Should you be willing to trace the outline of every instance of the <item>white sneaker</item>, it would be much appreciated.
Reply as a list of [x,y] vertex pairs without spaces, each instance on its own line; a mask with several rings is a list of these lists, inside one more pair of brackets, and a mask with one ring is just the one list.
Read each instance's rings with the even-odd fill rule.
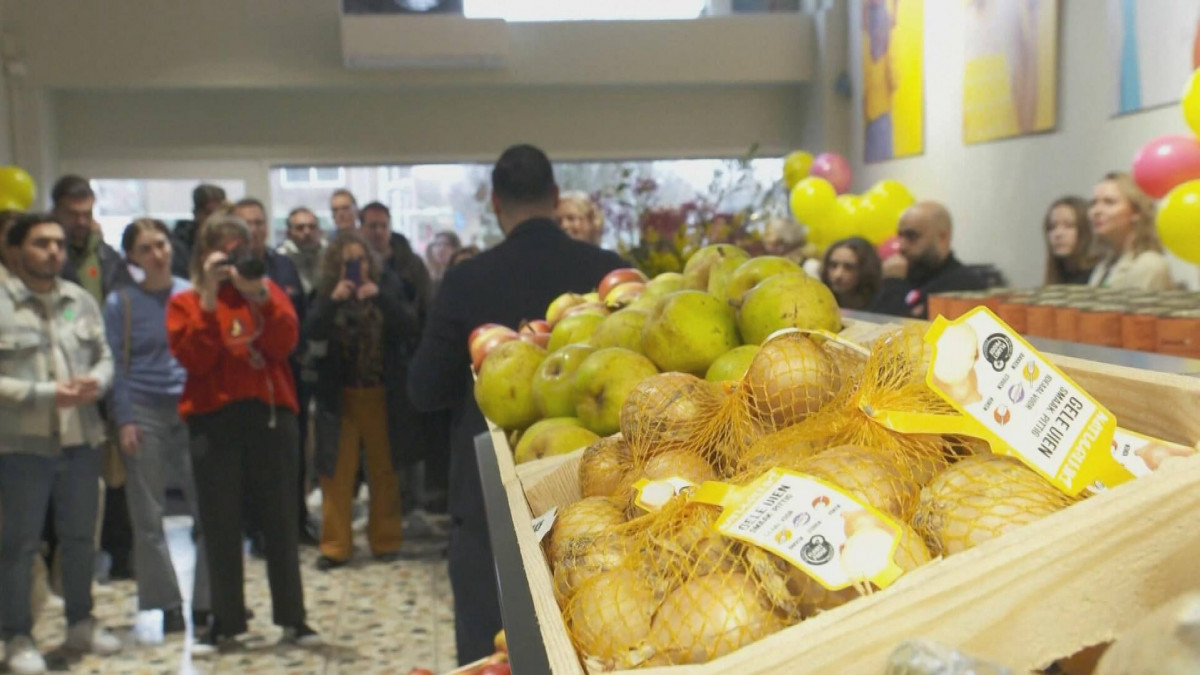
[[29,636],[17,636],[8,641],[6,645],[6,663],[8,672],[14,675],[38,675],[46,672],[46,664],[41,654],[37,649]]
[[120,651],[122,647],[121,641],[113,634],[98,624],[92,618],[79,622],[68,628],[66,640],[63,647],[69,651],[81,653],[93,653],[99,655],[111,655]]

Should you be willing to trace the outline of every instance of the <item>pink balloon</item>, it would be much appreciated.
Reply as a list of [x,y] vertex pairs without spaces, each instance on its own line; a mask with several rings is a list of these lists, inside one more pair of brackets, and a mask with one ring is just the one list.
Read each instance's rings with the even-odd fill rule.
[[878,246],[877,251],[881,260],[886,260],[894,255],[898,254],[900,250],[900,240],[899,236],[893,236]]
[[1132,168],[1133,177],[1140,187],[1149,195],[1155,198],[1162,198],[1175,187],[1190,180],[1200,179],[1200,140],[1192,136],[1178,135],[1170,135],[1153,139],[1141,148],[1134,157]]
[[817,156],[814,160],[809,175],[823,178],[832,184],[839,195],[847,193],[851,186],[853,176],[850,166],[845,158],[835,153],[824,153]]

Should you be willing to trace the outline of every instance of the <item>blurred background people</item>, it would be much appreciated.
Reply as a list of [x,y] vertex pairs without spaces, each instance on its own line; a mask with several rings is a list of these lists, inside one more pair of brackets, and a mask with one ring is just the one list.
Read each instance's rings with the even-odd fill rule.
[[293,209],[286,217],[286,239],[277,247],[276,252],[290,259],[298,274],[304,295],[308,298],[315,291],[321,254],[327,245],[320,228],[320,222],[315,213],[306,207],[301,206]]
[[454,257],[462,248],[461,240],[456,233],[450,230],[444,230],[436,234],[432,242],[428,245],[426,253],[426,260],[432,284],[432,293],[435,294],[446,271],[449,267]]
[[336,231],[358,228],[359,222],[359,213],[356,197],[347,189],[338,189],[333,192],[330,199],[330,208]]
[[863,310],[877,294],[882,282],[881,263],[876,249],[866,240],[860,237],[852,237],[832,244],[826,251],[821,270],[821,279],[834,293],[840,307],[846,309]]
[[198,235],[192,262],[192,288],[170,298],[166,321],[171,352],[188,373],[178,410],[187,423],[211,583],[212,622],[199,633],[193,654],[212,654],[221,642],[247,631],[242,548],[243,504],[247,502],[262,529],[275,623],[284,628],[284,642],[308,646],[320,644],[320,639],[306,622],[298,552],[298,456],[297,400],[290,360],[300,332],[294,307],[281,288],[245,263],[252,240],[248,225],[238,216],[217,214],[205,223]]
[[953,223],[949,212],[941,203],[926,201],[913,205],[901,215],[897,235],[901,241],[899,253],[888,258],[882,265],[884,279],[880,293],[867,305],[867,311],[903,317],[924,319],[928,317],[928,298],[930,294],[957,291],[982,290],[988,287],[983,277],[960,262],[952,251]]
[[582,191],[565,191],[560,194],[557,215],[561,228],[573,239],[599,245],[603,239],[604,221],[603,213],[590,195]]
[[411,336],[420,334],[415,308],[404,300],[402,285],[363,238],[354,231],[340,231],[323,258],[322,280],[305,331],[316,364],[317,440],[316,463],[323,495],[323,515],[317,569],[324,571],[347,564],[353,554],[352,510],[362,445],[370,494],[367,537],[372,555],[383,561],[393,560],[401,548],[404,528],[399,479],[412,429],[406,429],[408,401],[405,389]]
[[451,259],[449,267],[454,267],[464,261],[479,255],[481,251],[479,247],[474,245],[468,245],[456,252]]
[[190,288],[189,282],[172,276],[172,247],[169,228],[159,220],[144,218],[127,225],[121,241],[127,261],[142,271],[142,281],[110,293],[103,310],[107,339],[116,363],[109,413],[119,433],[119,441],[127,474],[126,494],[134,532],[134,550],[139,611],[162,610],[164,635],[186,631],[183,602],[163,527],[163,519],[167,514],[167,480],[178,480],[194,522],[196,557],[191,609],[200,617],[209,613],[209,578],[188,445],[188,431],[178,412],[179,400],[187,374],[169,351],[166,326],[166,306],[171,297]]
[[203,222],[226,201],[227,197],[224,189],[216,185],[201,183],[194,188],[192,194],[192,220],[178,220],[174,227],[172,240],[174,251],[172,272],[174,276],[185,279],[190,276],[190,257],[196,235]]
[[1119,289],[1166,290],[1174,287],[1170,272],[1155,226],[1156,203],[1140,189],[1129,174],[1122,172],[1113,172],[1106,175],[1093,189],[1093,197],[1088,213],[1096,237],[1108,246],[1109,252],[1095,267],[1088,283],[1092,286]]
[[17,257],[11,254],[10,249],[7,243],[7,232],[9,228],[21,214],[19,211],[4,210],[0,212],[0,283],[3,283],[12,273],[12,267]]
[[1097,261],[1092,226],[1088,214],[1088,203],[1078,196],[1065,196],[1052,203],[1045,216],[1043,228],[1047,244],[1047,257],[1043,285],[1072,284],[1087,284]]

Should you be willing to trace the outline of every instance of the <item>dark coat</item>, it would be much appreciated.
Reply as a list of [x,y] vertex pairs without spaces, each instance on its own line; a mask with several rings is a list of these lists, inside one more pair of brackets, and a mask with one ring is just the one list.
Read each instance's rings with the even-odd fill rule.
[[885,279],[880,292],[867,306],[866,311],[876,313],[908,318],[928,319],[928,299],[931,294],[959,291],[986,290],[987,284],[983,277],[975,271],[963,265],[951,252],[940,267],[922,275],[910,274],[908,279]]
[[[411,464],[411,456],[421,444],[420,419],[408,399],[406,383],[410,353],[408,345],[419,330],[414,310],[403,298],[403,286],[392,273],[386,271],[379,283],[379,294],[372,299],[383,314],[384,384],[387,392],[388,428],[393,464],[399,471]],[[341,396],[351,370],[340,351],[333,343],[337,303],[327,295],[317,296],[309,312],[303,330],[308,342],[308,355],[316,381],[310,382],[316,404],[316,468],[321,475],[330,476],[335,470],[340,434]]]
[[387,265],[405,285],[406,300],[415,306],[422,328],[427,317],[433,294],[432,280],[424,261],[414,252],[407,238],[402,234],[393,232],[390,238],[391,257],[386,260]]
[[452,516],[478,524],[483,522],[484,510],[473,440],[476,434],[486,431],[486,424],[474,400],[467,340],[470,332],[483,323],[496,322],[516,329],[522,320],[542,318],[550,302],[564,292],[590,292],[610,270],[629,266],[620,256],[587,243],[571,240],[552,219],[534,219],[518,225],[501,244],[448,270],[434,302],[410,370],[408,388],[413,403],[421,411],[454,410],[451,448],[449,509]]
[[[104,297],[97,302],[102,306],[109,293],[133,282],[124,257],[101,239],[97,244],[96,255],[99,262],[102,290]],[[67,259],[60,274],[61,278],[79,284],[80,280],[76,271],[74,260]]]

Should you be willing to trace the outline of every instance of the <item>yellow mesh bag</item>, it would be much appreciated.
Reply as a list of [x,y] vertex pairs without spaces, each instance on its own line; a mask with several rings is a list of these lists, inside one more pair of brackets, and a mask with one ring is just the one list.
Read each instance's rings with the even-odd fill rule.
[[997,455],[977,455],[958,462],[934,478],[922,491],[912,523],[925,539],[932,553],[943,556],[961,552],[1068,506],[1076,500],[1065,495],[1038,474],[1014,458]]
[[642,380],[630,393],[622,407],[620,421],[622,436],[627,440],[631,456],[635,461],[643,464],[655,455],[677,449],[687,450],[705,457],[712,464],[712,448],[706,445],[704,431],[709,419],[720,410],[727,395],[720,386],[685,373],[662,373]]
[[632,458],[628,444],[622,435],[618,434],[601,439],[585,449],[580,461],[579,478],[581,493],[584,497],[602,496],[607,497],[615,496],[624,483],[627,475],[632,468]]
[[800,461],[795,466],[796,471],[828,481],[870,505],[902,521],[907,521],[912,515],[916,507],[921,487],[912,476],[906,474],[893,455],[877,449],[851,445],[842,445],[824,451]]

